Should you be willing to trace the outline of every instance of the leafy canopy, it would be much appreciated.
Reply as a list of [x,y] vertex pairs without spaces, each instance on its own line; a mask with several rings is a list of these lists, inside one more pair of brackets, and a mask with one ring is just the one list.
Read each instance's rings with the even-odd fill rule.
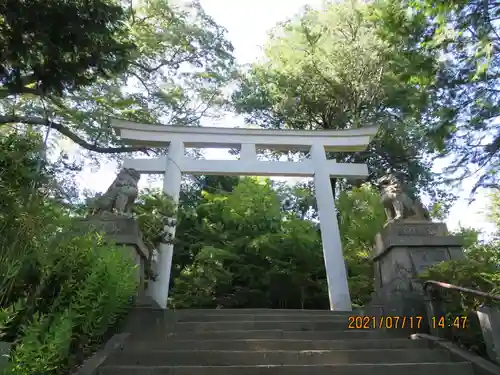
[[69,1],[61,0],[38,0],[24,1],[4,0],[0,6],[0,98],[10,94],[31,93],[40,93],[60,95],[67,90],[73,90],[92,83],[100,77],[107,79],[121,73],[127,68],[130,56],[136,48],[127,35],[125,10],[114,0]]
[[[122,2],[114,3],[110,1],[73,2],[53,1],[46,2],[45,8],[55,16],[41,19],[31,27],[35,29],[43,19],[44,26],[39,29],[46,33],[28,33],[31,43],[25,45],[13,39],[10,46],[24,62],[21,74],[30,75],[34,65],[41,63],[29,56],[36,56],[43,64],[43,74],[50,74],[51,82],[45,81],[46,93],[24,85],[20,90],[11,89],[14,77],[0,81],[5,87],[0,87],[0,125],[22,124],[37,127],[49,127],[87,150],[109,154],[139,151],[148,152],[148,148],[122,145],[109,126],[110,118],[121,118],[145,123],[158,122],[189,126],[198,126],[201,118],[211,114],[223,101],[223,90],[231,77],[233,66],[232,46],[225,36],[225,30],[206,14],[197,2],[177,6],[166,0],[146,0],[134,3],[133,8]],[[10,19],[19,20],[20,25],[29,24],[34,16],[26,1],[22,7],[10,6]],[[83,21],[71,23],[57,39],[50,36],[60,32],[60,19],[66,19],[60,13],[66,8]],[[15,76],[14,60],[0,60],[0,66]],[[54,6],[59,3],[72,4],[55,11]],[[48,53],[60,55],[58,59],[50,59]],[[13,59],[9,53],[2,58]],[[24,38],[23,29],[17,32]],[[91,17],[96,11],[99,16]]]
[[[366,152],[350,154],[338,153],[332,156],[340,162],[359,162],[368,164],[372,181],[389,171],[397,175],[413,189],[410,193],[416,195],[418,190],[424,187],[435,201],[446,197],[442,190],[430,188],[429,182],[434,180],[430,167],[428,156],[429,145],[419,126],[419,108],[427,105],[428,97],[420,90],[428,76],[421,76],[420,71],[432,72],[436,69],[434,58],[416,51],[401,48],[401,43],[394,41],[390,43],[380,37],[377,23],[373,19],[372,9],[368,5],[353,1],[342,3],[330,3],[318,10],[307,8],[299,15],[276,27],[266,45],[264,59],[254,64],[241,74],[238,89],[232,97],[235,110],[245,115],[247,121],[266,127],[301,129],[348,129],[379,125],[379,133]],[[333,181],[334,192],[342,191],[351,185],[338,181]]]
[[465,0],[440,1],[416,0],[409,1],[393,0],[382,0],[375,2],[374,8],[382,39],[391,43],[396,39],[404,48],[439,57],[439,63],[434,74],[422,70],[418,76],[423,85],[422,88],[432,100],[432,106],[421,107],[423,132],[433,141],[433,147],[444,157],[448,157],[449,165],[445,171],[450,179],[459,182],[464,178],[471,176],[478,177],[472,193],[481,187],[499,188],[500,144],[500,128],[498,120],[500,113],[499,97],[500,61],[500,25],[499,21],[500,3],[493,1]]

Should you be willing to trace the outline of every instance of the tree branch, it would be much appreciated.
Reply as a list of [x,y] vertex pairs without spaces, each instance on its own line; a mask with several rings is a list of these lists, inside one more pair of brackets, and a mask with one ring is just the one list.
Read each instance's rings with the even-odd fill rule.
[[78,145],[90,151],[105,154],[111,154],[133,152],[143,152],[147,154],[149,150],[147,147],[133,146],[103,147],[88,142],[77,135],[64,125],[52,121],[48,121],[42,118],[24,116],[0,115],[0,125],[12,123],[21,123],[33,125],[47,126],[57,131],[71,140]]
[[37,89],[33,88],[24,87],[14,90],[9,89],[2,87],[0,89],[0,99],[3,99],[9,96],[13,95],[30,94],[38,96],[41,96],[41,91]]

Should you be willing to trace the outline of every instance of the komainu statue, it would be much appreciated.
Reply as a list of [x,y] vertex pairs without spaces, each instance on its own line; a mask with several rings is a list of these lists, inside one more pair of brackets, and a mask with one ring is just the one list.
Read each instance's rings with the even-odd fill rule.
[[381,200],[384,206],[388,222],[389,223],[400,220],[408,219],[430,221],[431,219],[428,212],[419,200],[413,200],[403,191],[402,186],[398,179],[390,173],[380,178],[377,182],[381,195]]
[[135,201],[138,195],[138,183],[141,175],[135,169],[129,168],[123,168],[118,174],[114,181],[104,194],[96,197],[90,204],[91,211],[90,215],[92,216],[106,214],[112,214],[130,216],[132,213],[132,209]]

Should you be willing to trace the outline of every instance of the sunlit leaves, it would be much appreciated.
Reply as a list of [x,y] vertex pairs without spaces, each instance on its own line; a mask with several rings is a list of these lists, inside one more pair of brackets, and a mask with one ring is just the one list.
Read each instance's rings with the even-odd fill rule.
[[[428,108],[421,124],[437,150],[444,156],[451,156],[449,167],[445,170],[449,178],[458,182],[465,178],[473,175],[478,180],[472,191],[473,195],[479,187],[498,187],[499,153],[500,148],[498,119],[500,115],[499,99],[500,33],[498,21],[498,13],[500,9],[498,2],[486,2],[473,0],[453,1],[433,1],[421,0],[415,1],[383,0],[376,3],[378,19],[383,26],[384,33],[380,35],[387,41],[400,40],[403,46],[440,58],[434,81],[425,82],[425,89],[433,99],[433,106]],[[395,13],[412,15],[398,18],[393,17]],[[411,31],[405,27],[409,22],[413,25]]]
[[64,91],[71,90],[90,84],[100,77],[109,78],[121,73],[127,68],[129,58],[135,47],[128,37],[124,23],[126,16],[124,9],[114,0],[71,1],[49,0],[14,1],[6,0],[0,6],[0,98],[10,94],[38,91],[48,94],[63,95]]
[[[242,72],[237,92],[233,96],[233,103],[237,111],[245,115],[248,122],[271,128],[312,129],[343,129],[379,125],[381,129],[367,151],[350,154],[340,153],[331,156],[338,161],[367,163],[371,173],[368,180],[375,179],[388,171],[396,174],[418,193],[418,189],[426,189],[434,176],[430,172],[430,162],[426,157],[431,147],[420,125],[422,110],[428,106],[430,98],[423,90],[424,85],[434,82],[435,64],[433,57],[414,49],[406,48],[401,38],[387,38],[389,25],[399,23],[405,15],[395,11],[390,14],[395,18],[384,23],[380,18],[385,12],[369,5],[355,2],[329,3],[319,10],[309,9],[275,28],[271,34],[265,48],[265,58],[255,63],[246,71]],[[353,185],[343,181],[332,181],[336,193]],[[412,31],[415,22],[411,21],[406,27]]]
[[[172,287],[171,300],[176,307],[252,307],[325,308],[327,304],[326,280],[320,232],[314,213],[315,204],[312,190],[305,185],[289,187],[280,185],[274,186],[271,182],[248,178],[243,180],[229,192],[221,191],[210,193],[205,192],[197,205],[181,205],[176,247],[174,253],[175,280]],[[339,221],[352,298],[355,304],[362,305],[369,300],[373,287],[373,268],[370,257],[375,235],[381,228],[386,218],[377,191],[366,185],[347,193],[342,193],[336,203],[341,216]]]
[[[181,6],[164,0],[147,0],[133,3],[133,7],[123,3],[123,8],[118,7],[126,21],[120,23],[120,30],[125,34],[122,38],[136,47],[132,54],[121,57],[122,70],[103,75],[95,74],[77,87],[66,86],[61,98],[49,97],[43,102],[36,96],[29,95],[24,91],[17,94],[24,94],[13,101],[9,97],[0,103],[0,114],[14,113],[20,122],[29,122],[33,119],[45,124],[45,117],[54,122],[65,126],[71,132],[87,142],[85,146],[88,150],[105,149],[112,152],[111,146],[121,145],[109,125],[110,117],[116,117],[145,123],[160,122],[177,125],[198,126],[202,117],[211,115],[224,101],[222,90],[228,83],[232,75],[233,66],[232,47],[225,35],[225,30],[212,20],[196,2]],[[48,27],[52,27],[51,21],[44,21]],[[58,17],[45,17],[56,22]],[[128,150],[119,148],[119,153]]]

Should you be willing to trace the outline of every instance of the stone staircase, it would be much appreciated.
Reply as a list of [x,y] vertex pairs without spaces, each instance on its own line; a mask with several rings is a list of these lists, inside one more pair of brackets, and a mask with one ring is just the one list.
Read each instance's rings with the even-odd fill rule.
[[120,349],[111,354],[97,370],[97,375],[283,375],[367,375],[474,375],[472,364],[454,357],[449,351],[429,347],[426,340],[412,340],[380,330],[347,330],[349,313],[336,313],[327,311],[246,309],[234,310],[183,310],[166,312],[149,308],[138,308],[131,316],[126,329],[131,334]]

